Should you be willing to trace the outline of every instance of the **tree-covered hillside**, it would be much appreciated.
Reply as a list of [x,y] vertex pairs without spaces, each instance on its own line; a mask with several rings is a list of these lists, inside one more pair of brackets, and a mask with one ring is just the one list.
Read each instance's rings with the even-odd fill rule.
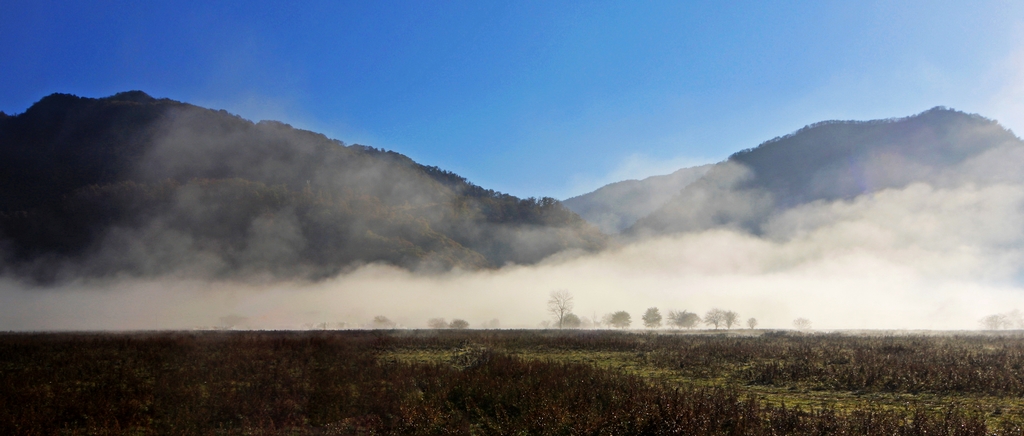
[[378,261],[414,269],[486,268],[511,263],[532,263],[565,249],[597,250],[605,244],[605,236],[553,199],[523,199],[475,186],[454,173],[419,164],[398,153],[345,143],[276,122],[253,123],[234,115],[131,91],[98,100],[54,93],[20,114],[0,117],[0,251],[6,271],[42,280],[65,279],[83,276],[176,274],[230,277],[258,274],[310,278],[326,277],[356,265]]
[[564,200],[564,205],[588,221],[598,226],[601,231],[610,234],[617,234],[628,228],[641,218],[655,211],[667,203],[686,186],[702,177],[712,166],[711,164],[681,169],[667,175],[653,176],[640,180],[625,180],[606,185],[592,192]]
[[700,179],[684,188],[682,192],[657,211],[639,220],[628,232],[632,234],[658,234],[696,231],[724,227],[759,233],[771,217],[779,212],[812,202],[844,200],[888,189],[899,189],[914,183],[926,183],[937,188],[1022,181],[1018,163],[1024,161],[1024,142],[996,122],[983,117],[938,107],[911,117],[869,121],[829,121],[813,124],[790,134],[767,141],[755,148],[738,152],[725,161],[716,165]]

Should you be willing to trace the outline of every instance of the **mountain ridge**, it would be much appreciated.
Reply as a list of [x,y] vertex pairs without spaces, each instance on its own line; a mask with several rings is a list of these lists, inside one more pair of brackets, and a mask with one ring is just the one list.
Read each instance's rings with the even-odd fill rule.
[[702,177],[713,165],[709,164],[695,167],[683,168],[666,175],[651,176],[640,180],[633,179],[620,181],[605,185],[591,192],[561,201],[565,206],[593,224],[607,234],[617,234],[629,227],[639,219],[655,211],[666,203],[687,185]]
[[868,193],[924,181],[936,187],[1018,180],[1012,163],[1024,161],[1024,142],[993,120],[939,106],[909,117],[866,121],[822,121],[738,152],[718,164],[682,169],[666,176],[618,182],[562,202],[549,198],[520,198],[478,186],[455,173],[416,162],[400,153],[341,141],[275,121],[253,122],[228,113],[130,91],[96,99],[64,94],[48,95],[22,113],[0,116],[0,264],[1,272],[40,281],[71,280],[84,277],[184,275],[220,278],[270,277],[319,280],[371,262],[424,271],[494,268],[509,264],[532,264],[563,251],[596,252],[612,241],[584,218],[627,241],[637,237],[730,228],[758,235],[778,213],[812,202],[846,200]]
[[733,228],[759,234],[762,226],[773,214],[799,205],[817,201],[849,200],[859,195],[891,188],[901,188],[916,182],[926,182],[940,187],[969,182],[991,183],[1011,177],[1007,172],[985,171],[984,165],[998,166],[996,154],[1018,162],[1024,142],[996,122],[976,114],[969,114],[940,106],[906,117],[864,121],[823,121],[761,143],[756,147],[739,151],[710,169],[702,178],[687,186],[675,197],[658,210],[640,219],[624,233],[631,235],[651,235],[701,231],[718,227]]
[[381,262],[412,269],[491,268],[510,263],[533,263],[562,250],[595,250],[605,246],[605,236],[553,199],[520,198],[480,187],[450,171],[419,164],[399,153],[356,144],[351,145],[275,121],[252,122],[238,116],[167,99],[156,99],[138,90],[97,99],[51,93],[20,114],[0,118],[0,256],[8,272],[41,280],[126,274],[142,276],[191,272],[220,278],[266,274],[285,277],[324,278],[359,264]]

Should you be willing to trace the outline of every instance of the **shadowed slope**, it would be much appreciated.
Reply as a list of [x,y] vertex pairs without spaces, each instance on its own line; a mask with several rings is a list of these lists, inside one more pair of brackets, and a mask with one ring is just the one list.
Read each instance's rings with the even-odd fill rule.
[[399,153],[344,143],[273,121],[254,123],[233,115],[131,91],[98,100],[54,93],[21,114],[0,119],[0,257],[6,253],[8,268],[43,280],[115,274],[147,275],[168,273],[231,276],[268,273],[280,276],[323,277],[360,263],[384,262],[411,268],[475,268],[534,262],[564,249],[600,249],[605,237],[553,199],[521,199],[477,186],[452,173],[416,163]]

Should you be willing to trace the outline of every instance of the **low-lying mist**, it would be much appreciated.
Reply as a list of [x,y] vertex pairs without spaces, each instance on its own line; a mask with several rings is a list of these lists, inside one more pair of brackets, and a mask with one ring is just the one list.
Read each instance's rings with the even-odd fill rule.
[[[983,317],[1024,309],[1024,174],[1024,142],[991,120],[940,108],[905,119],[820,123],[734,155],[685,187],[645,186],[652,198],[670,198],[665,188],[677,192],[667,204],[612,241],[553,199],[520,199],[476,186],[455,174],[418,164],[399,154],[335,141],[277,123],[259,123],[138,93],[126,93],[98,100],[56,95],[6,122],[12,160],[0,160],[21,184],[4,190],[6,239],[0,237],[0,330],[126,330],[216,328],[282,329],[387,327],[426,328],[431,319],[466,319],[471,327],[536,328],[551,324],[547,303],[551,292],[565,290],[574,296],[574,313],[588,324],[618,310],[632,314],[632,328],[644,328],[640,317],[648,307],[704,314],[715,307],[739,313],[741,322],[754,317],[759,328],[793,328],[795,318],[810,320],[813,329],[977,329]],[[44,115],[54,111],[94,116],[77,127],[83,135],[52,136]],[[39,160],[35,143],[52,143],[59,153]],[[115,141],[126,128],[149,140]],[[628,204],[605,211],[633,220]]]
[[742,319],[757,318],[759,328],[791,328],[796,317],[809,319],[815,329],[976,329],[984,316],[1024,307],[1024,292],[1020,284],[1024,237],[1020,216],[1024,206],[1024,184],[997,184],[938,189],[922,183],[899,189],[889,189],[847,201],[819,202],[797,207],[773,217],[761,236],[723,229],[641,240],[594,254],[560,254],[534,266],[508,266],[494,270],[418,273],[383,265],[367,265],[323,281],[313,282],[252,279],[246,282],[199,280],[179,277],[81,280],[43,288],[7,278],[0,285],[0,330],[179,329],[217,327],[267,329],[368,327],[375,316],[385,316],[402,328],[426,328],[429,318],[464,319],[477,328],[496,318],[501,328],[536,328],[550,318],[545,305],[552,290],[568,290],[574,297],[576,314],[587,319],[624,309],[632,315],[634,328],[642,328],[641,315],[647,307],[703,313],[715,307],[738,312]]

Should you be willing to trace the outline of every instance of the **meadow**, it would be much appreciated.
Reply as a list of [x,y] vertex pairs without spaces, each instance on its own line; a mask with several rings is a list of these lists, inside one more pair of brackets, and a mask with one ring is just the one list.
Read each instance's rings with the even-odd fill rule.
[[1024,337],[1017,334],[805,334],[781,331],[657,332],[522,330],[357,330],[292,332],[228,331],[121,333],[10,333],[0,335],[0,435],[107,434],[594,434],[777,435],[803,434],[954,435],[1024,434]]

